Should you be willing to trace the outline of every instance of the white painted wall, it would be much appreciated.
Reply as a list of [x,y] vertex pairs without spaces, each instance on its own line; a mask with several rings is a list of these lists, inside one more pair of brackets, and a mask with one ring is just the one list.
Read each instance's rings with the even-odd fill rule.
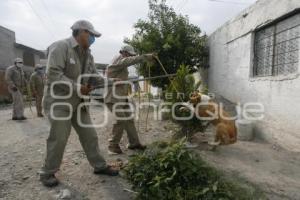
[[277,143],[287,149],[294,151],[300,151],[300,80],[299,76],[300,72],[299,66],[299,73],[287,77],[267,78],[262,79],[256,78],[251,78],[250,72],[252,68],[253,45],[254,31],[257,27],[268,23],[300,7],[300,0],[259,0],[252,6],[245,10],[238,16],[225,24],[217,30],[209,37],[210,56],[210,67],[208,73],[208,84],[210,92],[218,93],[227,99],[235,103],[260,102],[265,106],[265,119],[255,123],[255,130],[258,137],[263,138],[273,143]]

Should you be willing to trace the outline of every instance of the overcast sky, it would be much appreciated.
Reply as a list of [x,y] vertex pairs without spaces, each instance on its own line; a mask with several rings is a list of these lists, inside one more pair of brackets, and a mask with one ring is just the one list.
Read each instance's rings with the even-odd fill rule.
[[[129,37],[134,33],[133,24],[140,18],[146,19],[148,10],[148,0],[0,0],[0,25],[15,31],[17,42],[30,46],[37,49],[45,49],[53,42],[70,36],[71,32],[70,27],[77,19],[86,19],[91,21],[94,25],[96,29],[102,33],[102,37],[98,39],[92,47],[92,52],[95,58],[96,62],[109,63],[114,55],[118,52],[124,37]],[[203,32],[210,34],[216,29],[228,20],[256,1],[257,0],[169,0],[168,4],[175,8],[175,11],[189,16],[191,22],[199,26]]]

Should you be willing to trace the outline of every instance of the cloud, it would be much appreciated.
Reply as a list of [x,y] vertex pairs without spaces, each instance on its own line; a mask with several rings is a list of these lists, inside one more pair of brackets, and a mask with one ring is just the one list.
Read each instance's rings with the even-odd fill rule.
[[[17,41],[29,46],[39,49],[44,49],[56,40],[69,37],[71,32],[70,27],[77,19],[85,19],[89,20],[94,24],[95,28],[103,34],[103,37],[99,38],[93,46],[92,51],[96,61],[99,62],[108,63],[118,51],[123,41],[124,37],[129,37],[134,33],[133,25],[139,18],[146,18],[148,10],[148,1],[144,0],[129,0],[125,1],[115,0],[54,0],[50,1],[44,0],[11,0],[7,1],[0,1],[0,24],[16,32]],[[247,6],[248,5],[238,5],[216,2],[212,2],[208,0],[169,0],[168,4],[174,6],[176,11],[189,16],[191,22],[199,26],[202,30],[208,34],[212,32]],[[256,0],[242,0],[250,4]]]

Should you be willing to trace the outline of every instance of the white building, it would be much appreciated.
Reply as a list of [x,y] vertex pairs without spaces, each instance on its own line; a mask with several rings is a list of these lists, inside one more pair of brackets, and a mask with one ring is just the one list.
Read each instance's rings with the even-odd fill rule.
[[299,49],[300,25],[300,0],[258,0],[255,4],[245,10],[235,18],[228,22],[218,29],[209,37],[210,59],[210,66],[208,70],[208,86],[210,91],[214,92],[235,103],[260,102],[265,106],[265,118],[261,121],[255,122],[255,130],[256,136],[278,144],[289,150],[300,151],[300,80],[299,76],[300,68],[299,63],[300,53]]

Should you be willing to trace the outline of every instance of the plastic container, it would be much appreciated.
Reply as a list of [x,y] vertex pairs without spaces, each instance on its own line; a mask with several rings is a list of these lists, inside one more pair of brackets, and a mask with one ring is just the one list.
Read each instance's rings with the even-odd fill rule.
[[253,139],[254,135],[253,129],[253,125],[252,121],[243,119],[238,119],[237,121],[236,119],[237,135],[238,140],[245,141],[249,141]]

